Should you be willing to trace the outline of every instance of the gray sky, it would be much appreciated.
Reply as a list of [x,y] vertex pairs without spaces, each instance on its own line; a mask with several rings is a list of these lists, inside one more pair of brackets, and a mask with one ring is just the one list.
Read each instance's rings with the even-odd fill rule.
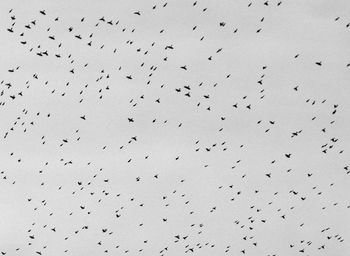
[[350,2],[345,0],[325,1],[298,0],[268,1],[148,1],[144,0],[122,1],[17,1],[0,2],[0,72],[1,76],[0,113],[0,251],[9,255],[201,255],[333,255],[346,256],[350,250],[350,169],[349,164],[350,96]]

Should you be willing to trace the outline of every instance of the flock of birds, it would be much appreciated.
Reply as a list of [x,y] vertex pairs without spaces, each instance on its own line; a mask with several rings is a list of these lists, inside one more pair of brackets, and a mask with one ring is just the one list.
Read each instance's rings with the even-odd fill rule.
[[[350,183],[349,140],[346,129],[349,125],[349,107],[343,97],[350,91],[346,85],[350,80],[350,63],[336,51],[331,61],[320,46],[315,56],[313,46],[294,45],[289,33],[276,25],[285,18],[292,1],[239,1],[235,2],[185,1],[141,1],[140,6],[131,2],[123,9],[114,4],[106,5],[110,12],[100,15],[91,5],[71,14],[55,8],[34,7],[26,13],[18,7],[2,10],[2,54],[0,94],[0,131],[2,218],[0,237],[0,255],[260,255],[271,256],[294,255],[346,255],[350,247],[350,201],[347,194]],[[349,21],[332,13],[324,20],[328,27],[320,29],[320,33],[337,33],[340,41],[349,41]]]

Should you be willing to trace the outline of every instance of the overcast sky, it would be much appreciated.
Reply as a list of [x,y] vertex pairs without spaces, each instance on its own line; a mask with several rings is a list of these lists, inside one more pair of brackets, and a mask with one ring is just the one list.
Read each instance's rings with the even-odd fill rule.
[[350,2],[345,0],[318,0],[248,1],[206,0],[54,1],[50,0],[20,1],[7,0],[0,2],[0,225],[0,250],[3,255],[163,255],[175,256],[184,255],[267,255],[348,255],[350,248],[350,133]]

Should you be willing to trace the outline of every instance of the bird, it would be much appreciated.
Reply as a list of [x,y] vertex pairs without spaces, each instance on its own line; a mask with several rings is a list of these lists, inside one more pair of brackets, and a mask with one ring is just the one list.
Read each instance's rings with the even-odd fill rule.
[[180,68],[184,70],[187,70],[187,66],[185,65],[180,67]]

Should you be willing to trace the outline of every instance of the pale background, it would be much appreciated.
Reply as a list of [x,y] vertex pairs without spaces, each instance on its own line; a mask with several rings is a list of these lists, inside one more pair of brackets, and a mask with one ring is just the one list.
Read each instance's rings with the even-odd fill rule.
[[[12,255],[94,255],[127,255],[158,255],[166,247],[165,255],[241,255],[244,249],[246,255],[350,255],[350,176],[344,168],[350,164],[350,66],[350,26],[350,2],[345,0],[322,1],[288,0],[277,6],[278,1],[255,1],[248,7],[249,1],[200,0],[193,6],[194,1],[171,1],[163,8],[165,1],[132,0],[128,1],[0,1],[0,75],[2,96],[0,110],[0,233],[0,251]],[[46,50],[50,56],[39,57],[35,53]],[[184,96],[188,84],[191,88],[191,98]],[[174,244],[176,235],[189,237]],[[34,19],[36,23],[30,30],[24,27]],[[121,218],[116,218],[115,211],[121,208]],[[300,130],[300,135],[291,138],[292,133]],[[132,136],[137,136],[137,141],[128,142]],[[15,21],[12,34],[7,31]],[[338,105],[336,114],[332,115],[334,105]],[[173,45],[174,49],[165,50],[166,45]],[[18,70],[12,73],[7,71],[18,66]],[[264,73],[262,85],[257,83]],[[60,148],[63,139],[69,140]],[[38,10],[46,10],[45,17]],[[107,22],[98,21],[103,16]],[[61,54],[60,60],[53,54]],[[251,111],[245,107],[251,103]],[[317,249],[324,244],[325,250]],[[180,69],[185,64],[188,70]],[[82,40],[74,38],[79,34]],[[174,88],[181,88],[180,94]],[[284,157],[291,152],[291,158]]]

